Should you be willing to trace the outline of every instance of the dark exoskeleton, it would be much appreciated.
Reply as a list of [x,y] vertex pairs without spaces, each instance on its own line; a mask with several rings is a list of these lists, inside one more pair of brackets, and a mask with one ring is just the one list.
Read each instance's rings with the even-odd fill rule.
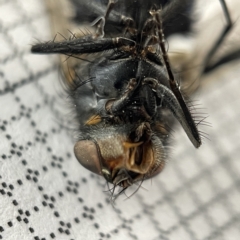
[[178,84],[171,69],[165,43],[165,39],[172,34],[180,32],[186,33],[190,30],[191,20],[191,12],[193,1],[189,0],[178,1],[160,0],[120,0],[116,1],[106,0],[78,0],[72,0],[75,13],[74,22],[93,24],[96,33],[82,36],[75,35],[70,39],[60,42],[51,42],[34,45],[31,51],[35,53],[60,53],[77,58],[85,53],[85,61],[81,60],[75,66],[68,84],[79,123],[79,138],[74,149],[76,157],[83,166],[93,172],[104,176],[107,181],[124,189],[138,181],[142,181],[155,175],[163,169],[167,155],[168,138],[173,121],[173,116],[179,121],[193,145],[197,148],[201,145],[201,138],[195,121],[183,97]]

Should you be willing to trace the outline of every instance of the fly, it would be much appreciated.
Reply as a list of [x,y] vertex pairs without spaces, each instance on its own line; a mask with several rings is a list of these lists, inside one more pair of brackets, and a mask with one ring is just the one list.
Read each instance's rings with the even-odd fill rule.
[[[198,127],[199,122],[195,121],[182,93],[179,84],[174,75],[169,58],[165,41],[167,37],[174,33],[186,33],[190,30],[191,20],[190,12],[193,6],[193,1],[187,0],[182,1],[156,0],[147,1],[143,0],[104,0],[100,1],[94,0],[71,0],[74,10],[74,23],[87,24],[93,32],[72,34],[71,38],[61,41],[52,41],[34,45],[31,49],[33,53],[55,54],[63,54],[68,56],[70,62],[65,81],[73,103],[75,107],[77,119],[79,123],[79,138],[74,147],[74,152],[77,159],[85,168],[104,177],[109,182],[115,186],[120,186],[124,190],[136,182],[151,178],[161,172],[164,167],[167,157],[167,150],[170,128],[173,123],[173,117],[180,123],[194,147],[199,148],[202,142]],[[217,41],[216,45],[206,59],[206,64],[216,51],[232,26],[230,16],[224,0],[220,0],[228,23],[227,27]],[[204,69],[209,68],[207,63]]]

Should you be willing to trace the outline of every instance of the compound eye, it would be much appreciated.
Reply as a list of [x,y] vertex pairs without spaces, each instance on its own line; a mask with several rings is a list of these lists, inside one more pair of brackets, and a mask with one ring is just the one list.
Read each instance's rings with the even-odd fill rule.
[[87,140],[81,140],[76,143],[74,147],[74,152],[77,159],[81,165],[92,172],[97,174],[102,175],[102,171],[100,163],[100,161],[97,148],[95,143],[91,141]]

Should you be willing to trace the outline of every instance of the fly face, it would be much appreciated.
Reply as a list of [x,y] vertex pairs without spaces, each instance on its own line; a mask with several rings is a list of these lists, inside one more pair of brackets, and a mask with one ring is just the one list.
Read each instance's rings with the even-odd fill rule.
[[[176,1],[172,3],[168,1],[123,0],[119,1],[72,1],[76,8],[75,20],[79,22],[93,22],[94,33],[78,37],[74,34],[71,39],[60,42],[54,41],[33,46],[32,53],[61,53],[74,58],[74,64],[71,64],[66,82],[76,110],[76,114],[79,125],[79,138],[74,148],[75,156],[81,164],[91,171],[103,176],[109,182],[122,187],[124,189],[138,181],[142,181],[155,175],[163,169],[166,159],[166,150],[170,129],[173,123],[173,116],[179,121],[194,146],[198,148],[201,144],[201,139],[195,123],[182,95],[178,84],[173,75],[165,46],[164,30],[167,36],[174,32],[187,31],[189,20],[184,14],[190,10],[193,1]],[[186,23],[184,27],[176,21],[174,27],[167,27],[176,16],[170,16],[175,8],[179,10],[179,14]]]

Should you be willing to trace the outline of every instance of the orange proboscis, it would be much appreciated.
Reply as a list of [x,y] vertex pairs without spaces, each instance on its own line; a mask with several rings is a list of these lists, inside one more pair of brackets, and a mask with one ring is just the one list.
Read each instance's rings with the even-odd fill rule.
[[[150,168],[151,170],[152,166],[153,162],[154,164],[154,155],[152,147],[150,141],[149,143],[139,142],[135,143],[127,142],[123,142],[124,154],[116,158],[114,158],[104,159],[107,161],[109,168],[113,170],[112,172],[114,172],[118,169],[125,168],[126,170],[135,172],[141,174],[147,174]],[[137,159],[140,157],[142,159]],[[138,149],[141,148],[143,149]]]

